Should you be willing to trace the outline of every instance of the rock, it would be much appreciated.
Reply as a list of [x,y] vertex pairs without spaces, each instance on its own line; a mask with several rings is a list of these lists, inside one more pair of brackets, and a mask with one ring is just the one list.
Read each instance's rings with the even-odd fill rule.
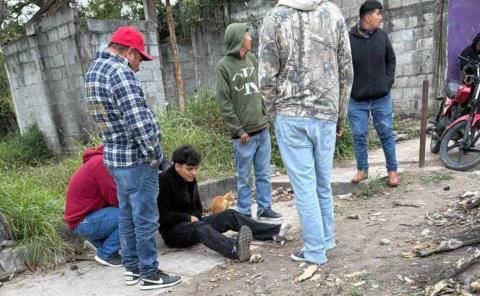
[[315,275],[308,280],[311,281],[315,281],[313,282],[320,281],[321,277],[321,275],[319,274],[317,274]]
[[262,255],[258,254],[253,254],[250,258],[249,262],[252,263],[259,263],[264,261],[264,257],[263,259]]
[[0,251],[0,278],[3,278],[12,274],[24,271],[27,269],[25,262],[26,261],[22,254],[25,254],[21,248],[7,248]]
[[383,245],[388,245],[390,244],[390,240],[386,238],[384,238],[380,240],[380,244]]
[[209,282],[217,282],[218,280],[218,278],[211,278],[210,277]]
[[480,177],[480,171],[473,171],[472,174],[473,175],[476,177]]
[[423,229],[421,233],[422,236],[429,236],[431,232],[430,229],[426,228],[427,229]]
[[74,271],[72,270],[78,270],[79,269],[77,265],[72,265],[70,266],[70,270]]
[[307,263],[303,262],[299,264],[300,269],[301,268],[305,266],[306,264]]
[[444,189],[444,191],[448,191],[452,188],[449,186],[445,186]]

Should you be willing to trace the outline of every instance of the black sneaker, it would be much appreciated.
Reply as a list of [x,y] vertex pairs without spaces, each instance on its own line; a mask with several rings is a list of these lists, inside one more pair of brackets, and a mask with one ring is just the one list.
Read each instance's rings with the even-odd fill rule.
[[250,246],[252,239],[253,238],[251,229],[247,226],[245,225],[240,228],[240,230],[237,236],[237,240],[235,246],[235,252],[240,262],[244,262],[249,260],[251,256],[250,250]]
[[320,265],[321,264],[325,264],[327,261],[320,263],[316,262],[312,262],[308,260],[304,257],[304,255],[303,251],[299,250],[300,251],[296,251],[292,252],[291,257],[292,260],[298,262],[308,262],[308,263]]
[[181,281],[181,277],[177,275],[169,275],[166,273],[158,269],[157,273],[152,276],[148,278],[141,279],[140,284],[140,289],[143,290],[150,290],[160,288],[164,288],[174,286],[180,283]]
[[135,285],[140,281],[140,277],[139,273],[137,273],[129,271],[125,271],[124,277],[125,283],[126,285],[130,286]]
[[299,262],[309,262],[305,259],[303,251],[299,250],[300,251],[293,251],[291,255],[291,259],[294,261]]
[[279,221],[283,219],[283,217],[281,214],[277,213],[270,208],[266,208],[257,212],[257,220],[270,221]]
[[122,266],[122,258],[121,256],[117,254],[117,255],[113,257],[110,259],[104,259],[100,258],[97,254],[94,258],[97,262],[103,265],[114,267],[118,267]]

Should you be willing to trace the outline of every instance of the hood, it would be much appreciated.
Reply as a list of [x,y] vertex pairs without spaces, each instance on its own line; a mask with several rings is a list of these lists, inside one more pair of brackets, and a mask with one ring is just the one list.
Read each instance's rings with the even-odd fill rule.
[[290,7],[298,10],[302,10],[306,11],[315,10],[317,6],[325,2],[327,2],[330,0],[280,0],[277,5],[282,5]]
[[359,31],[361,30],[358,23],[351,28],[350,33],[351,33],[355,36],[362,38],[368,39],[369,38],[373,35],[378,31],[378,29],[370,30],[372,31],[363,30],[364,34],[363,34]]
[[98,155],[102,155],[103,156],[104,147],[105,146],[101,145],[100,146],[92,148],[88,148],[84,151],[83,156],[83,163],[85,163],[89,160],[94,156]]
[[240,57],[240,49],[242,46],[245,34],[248,30],[248,27],[246,23],[233,23],[228,25],[225,31],[224,41],[226,46],[227,55],[232,55]]
[[480,41],[480,33],[478,34],[477,34],[475,38],[473,40],[472,44],[472,48],[475,52],[476,50],[476,46]]

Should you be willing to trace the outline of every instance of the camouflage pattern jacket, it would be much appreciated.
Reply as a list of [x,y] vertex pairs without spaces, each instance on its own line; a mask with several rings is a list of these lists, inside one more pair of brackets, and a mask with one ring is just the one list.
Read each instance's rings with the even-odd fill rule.
[[293,116],[314,118],[331,121],[336,121],[339,126],[343,125],[353,81],[353,70],[349,37],[345,20],[339,7],[327,0],[280,0],[278,4],[266,15],[260,33],[259,58],[259,77],[261,90],[269,113]]

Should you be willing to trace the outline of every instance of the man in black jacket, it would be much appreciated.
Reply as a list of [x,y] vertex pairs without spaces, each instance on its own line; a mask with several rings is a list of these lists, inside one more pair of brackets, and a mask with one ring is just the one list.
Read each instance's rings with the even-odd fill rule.
[[[480,61],[480,34],[479,32],[473,40],[472,44],[469,45],[462,51],[461,56],[471,59],[471,60]],[[460,60],[460,70],[463,71],[467,63],[463,60]]]
[[348,111],[349,121],[352,129],[358,170],[357,174],[352,178],[352,182],[357,183],[367,179],[368,175],[368,121],[371,113],[373,120],[374,126],[381,141],[386,159],[386,165],[388,173],[388,185],[393,186],[399,185],[400,181],[397,171],[398,167],[396,158],[395,143],[395,137],[393,133],[393,115],[392,100],[390,96],[390,91],[394,82],[396,62],[395,54],[386,32],[379,28],[383,17],[381,13],[383,8],[380,2],[373,0],[366,0],[360,8],[360,22],[352,28],[349,35],[351,44],[354,73],[354,79]]
[[[202,204],[199,196],[197,183],[195,177],[201,161],[199,153],[190,145],[184,145],[174,151],[172,156],[173,164],[170,168],[163,172],[159,176],[160,191],[157,201],[160,216],[159,220],[160,226],[159,230],[166,244],[171,247],[186,248],[199,242],[229,258],[238,259],[243,262],[250,259],[250,244],[253,237],[259,240],[270,240],[285,236],[292,226],[289,222],[279,225],[258,222],[241,214],[236,211],[229,209],[217,214],[202,217]],[[236,240],[226,237],[222,233],[229,230],[238,231]]]

